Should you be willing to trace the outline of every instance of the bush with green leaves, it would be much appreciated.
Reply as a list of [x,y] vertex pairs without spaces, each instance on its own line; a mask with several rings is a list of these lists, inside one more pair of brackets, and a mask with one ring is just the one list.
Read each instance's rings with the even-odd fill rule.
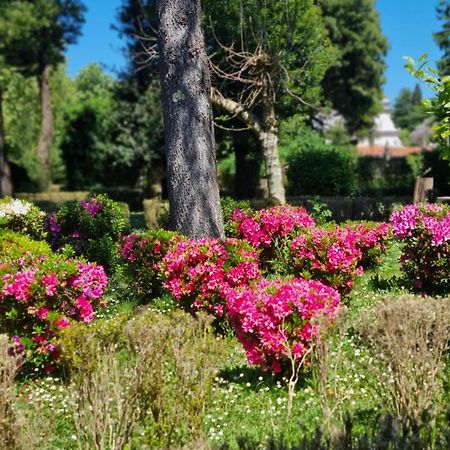
[[47,235],[47,231],[45,227],[45,222],[46,214],[36,206],[24,200],[17,199],[13,199],[10,197],[6,197],[0,200],[0,229],[7,229],[24,234],[28,234],[31,238],[40,240],[45,239]]
[[125,229],[126,219],[126,212],[120,204],[110,199],[104,194],[90,196],[87,200],[66,204],[53,216],[49,217],[48,224],[53,248],[58,249],[69,243],[77,254],[101,265],[111,273],[118,259],[117,252],[119,244],[119,238]]
[[326,143],[321,136],[311,130],[302,128],[291,140],[285,144],[281,150],[288,167],[286,172],[287,180],[287,195],[320,195],[324,196],[341,195],[349,195],[356,187],[356,162],[354,156],[348,148],[334,146]]
[[30,254],[35,257],[49,256],[53,253],[49,245],[44,241],[37,241],[33,240],[28,236],[15,232],[7,230],[0,230],[0,262],[10,259],[18,259]]

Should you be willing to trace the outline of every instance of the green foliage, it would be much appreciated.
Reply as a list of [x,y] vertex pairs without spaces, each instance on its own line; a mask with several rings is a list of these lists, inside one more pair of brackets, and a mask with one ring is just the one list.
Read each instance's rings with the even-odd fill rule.
[[51,233],[52,244],[54,248],[59,248],[67,244],[72,246],[76,255],[84,256],[90,261],[100,264],[108,271],[112,271],[117,261],[117,250],[119,245],[118,241],[121,234],[124,230],[127,218],[124,210],[118,203],[111,200],[104,194],[92,196],[85,201],[69,203],[61,208],[50,222],[49,226]]
[[112,78],[104,73],[100,65],[92,64],[83,68],[79,73],[72,84],[73,94],[63,106],[64,116],[64,129],[62,133],[60,145],[65,165],[71,169],[67,171],[67,184],[70,189],[85,188],[101,181],[101,175],[108,172],[104,163],[104,155],[102,151],[102,146],[109,136],[108,129],[110,122],[111,113],[114,109],[113,94],[114,83]]
[[348,130],[352,133],[358,130],[371,127],[373,120],[379,109],[382,95],[382,85],[384,81],[385,59],[388,46],[386,37],[382,34],[379,17],[374,0],[319,0],[319,4],[322,9],[326,27],[331,41],[340,53],[326,73],[323,82],[324,95],[326,100],[330,101],[334,109],[340,112],[346,120]]
[[355,157],[346,149],[337,147],[327,144],[320,135],[306,128],[302,128],[297,131],[294,138],[289,132],[283,136],[281,152],[284,156],[288,166],[286,174],[288,179],[287,190],[288,195],[348,195],[356,188],[355,165]]
[[29,0],[20,2],[0,1],[0,53],[4,58],[7,64],[18,68],[27,75],[37,75],[41,73],[44,64],[49,63],[54,66],[64,61],[63,55],[67,45],[75,43],[79,35],[85,8],[80,0]]
[[438,32],[433,34],[434,39],[438,46],[443,52],[442,58],[438,61],[437,65],[440,72],[445,75],[450,75],[450,4],[448,0],[440,0],[436,8],[438,19],[442,21],[442,29]]
[[414,91],[407,88],[402,89],[395,101],[392,117],[395,124],[398,128],[405,129],[411,132],[415,127],[426,119],[427,115],[421,101],[422,97],[420,86],[417,84]]
[[237,200],[231,197],[226,196],[221,198],[220,203],[221,203],[222,215],[224,223],[225,229],[225,236],[229,237],[233,237],[235,234],[234,226],[231,221],[233,214],[236,209],[240,209],[240,210],[249,216],[251,216],[253,212],[249,201],[243,200]]
[[[267,70],[271,77],[270,89],[278,96],[277,113],[281,116],[290,115],[302,105],[293,102],[291,94],[313,103],[318,102],[321,92],[320,83],[326,69],[337,55],[329,41],[319,7],[311,0],[291,0],[283,2],[269,2],[262,0],[214,0],[206,2],[203,6],[204,14],[205,38],[213,60],[223,71],[230,71],[220,43],[226,46],[234,45],[236,51],[255,52],[264,52],[267,56]],[[242,88],[237,80],[220,87],[222,94],[232,96]],[[251,74],[245,72],[244,77],[251,78]]]
[[38,258],[42,256],[49,256],[53,253],[50,247],[45,241],[37,241],[33,240],[28,236],[12,231],[4,230],[0,230],[0,261],[13,260],[18,259],[24,256],[29,255]]
[[428,64],[427,54],[423,54],[417,61],[409,57],[405,57],[406,62],[405,67],[413,76],[426,83],[429,88],[434,91],[435,97],[430,100],[429,99],[423,100],[423,104],[427,112],[433,115],[435,120],[434,130],[436,140],[440,142],[442,147],[442,157],[445,159],[450,159],[450,146],[449,142],[450,134],[450,75],[440,76],[437,70],[430,67],[426,68]]

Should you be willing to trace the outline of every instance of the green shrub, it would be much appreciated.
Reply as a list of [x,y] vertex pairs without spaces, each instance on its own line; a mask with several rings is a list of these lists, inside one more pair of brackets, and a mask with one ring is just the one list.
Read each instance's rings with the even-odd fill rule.
[[49,256],[53,253],[50,247],[45,241],[35,241],[24,235],[12,231],[4,230],[0,230],[0,261],[2,261],[21,258],[27,254],[37,257],[45,256]]
[[349,195],[356,187],[356,166],[354,157],[348,148],[333,146],[325,143],[321,136],[311,130],[302,128],[289,142],[282,146],[281,152],[288,165],[287,172],[287,195]]
[[124,231],[127,218],[124,208],[118,203],[111,200],[105,195],[96,195],[79,202],[69,203],[61,208],[55,216],[50,216],[48,224],[50,231],[53,248],[57,249],[67,244],[71,245],[77,255],[86,257],[90,261],[98,263],[111,272],[117,262],[117,252],[120,235]]
[[6,197],[0,200],[0,229],[7,229],[18,232],[23,234],[27,234],[31,237],[38,240],[45,239],[47,235],[47,231],[45,227],[45,222],[46,214],[36,206],[24,200],[14,199]]
[[231,197],[226,196],[222,197],[220,201],[225,229],[225,235],[228,237],[234,237],[235,233],[234,231],[234,227],[231,222],[233,214],[236,209],[240,210],[249,216],[252,216],[254,211],[253,211],[249,201],[245,200],[236,200]]

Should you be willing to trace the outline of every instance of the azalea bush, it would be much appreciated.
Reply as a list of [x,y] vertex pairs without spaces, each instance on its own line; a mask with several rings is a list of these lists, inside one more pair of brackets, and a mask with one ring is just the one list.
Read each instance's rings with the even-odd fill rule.
[[114,266],[117,258],[118,243],[121,233],[125,230],[126,213],[119,203],[113,201],[105,195],[94,195],[85,200],[68,204],[59,209],[56,215],[49,217],[47,225],[50,232],[51,242],[54,249],[60,248],[66,244],[70,244],[78,256],[82,256],[105,267],[110,272]]
[[388,223],[384,222],[379,223],[375,222],[361,222],[359,223],[351,223],[346,225],[346,229],[354,231],[356,234],[356,238],[355,245],[361,250],[362,256],[360,264],[363,268],[372,268],[381,263],[381,258],[386,252],[391,244],[392,238],[392,230]]
[[357,244],[358,237],[355,231],[339,227],[327,228],[314,228],[293,240],[291,248],[291,254],[293,270],[297,275],[307,279],[314,279],[322,281],[335,288],[343,295],[348,294],[352,288],[356,277],[362,275],[363,269],[360,263],[363,254]]
[[44,241],[36,241],[25,235],[15,232],[7,230],[0,230],[0,261],[11,260],[16,259],[30,255],[37,257],[44,256],[51,256],[53,253],[48,243]]
[[6,197],[0,200],[0,228],[7,229],[29,235],[32,238],[40,240],[45,239],[47,235],[47,231],[45,227],[45,222],[46,214],[36,206],[24,200],[17,199],[13,199],[10,197]]
[[261,275],[258,263],[258,254],[247,242],[231,239],[204,239],[183,241],[179,242],[173,250],[168,251],[160,266],[161,275],[164,279],[164,287],[185,309],[192,312],[204,310],[219,317],[223,316],[229,292],[236,287],[246,285],[252,280],[257,280]]
[[20,258],[3,261],[0,265],[0,332],[9,334],[12,341],[11,354],[23,356],[27,366],[51,372],[59,361],[60,351],[54,340],[59,331],[69,326],[74,322],[89,323],[94,319],[94,308],[104,306],[102,295],[108,281],[104,269],[100,266],[58,256],[44,256],[38,257],[28,254]]
[[414,290],[431,294],[450,294],[450,207],[446,205],[434,204],[410,204],[392,214],[390,219],[395,237],[403,243],[401,261],[403,271]]
[[162,280],[159,271],[159,264],[170,249],[184,238],[176,233],[164,230],[151,230],[144,233],[135,233],[125,236],[121,239],[119,251],[126,270],[126,272],[138,294],[145,297],[154,297],[162,293]]
[[249,363],[278,372],[290,365],[292,359],[299,360],[309,351],[314,340],[318,335],[321,326],[333,319],[336,309],[340,303],[340,297],[338,292],[332,288],[318,281],[299,279],[288,279],[284,280],[261,280],[253,286],[246,286],[230,291],[227,304],[227,311],[229,319],[234,328],[237,337],[244,347]]
[[315,225],[314,221],[303,207],[280,206],[270,208],[251,213],[236,209],[227,224],[227,228],[233,236],[243,239],[259,251],[259,256],[261,267],[267,272],[274,272],[281,273],[286,272],[287,268],[286,254],[291,240],[298,234],[304,232],[310,227]]

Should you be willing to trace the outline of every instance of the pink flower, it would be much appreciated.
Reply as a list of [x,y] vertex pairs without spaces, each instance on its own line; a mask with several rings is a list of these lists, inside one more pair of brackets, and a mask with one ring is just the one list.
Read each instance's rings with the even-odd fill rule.
[[44,275],[42,278],[42,282],[45,287],[46,295],[51,296],[55,295],[57,289],[56,289],[58,284],[58,280],[55,274],[51,273],[53,274]]
[[43,308],[39,308],[36,314],[37,317],[41,320],[45,320],[49,312],[49,309],[45,307],[41,307]]
[[58,318],[55,324],[58,330],[65,328],[71,325],[68,319],[62,316],[63,317]]

